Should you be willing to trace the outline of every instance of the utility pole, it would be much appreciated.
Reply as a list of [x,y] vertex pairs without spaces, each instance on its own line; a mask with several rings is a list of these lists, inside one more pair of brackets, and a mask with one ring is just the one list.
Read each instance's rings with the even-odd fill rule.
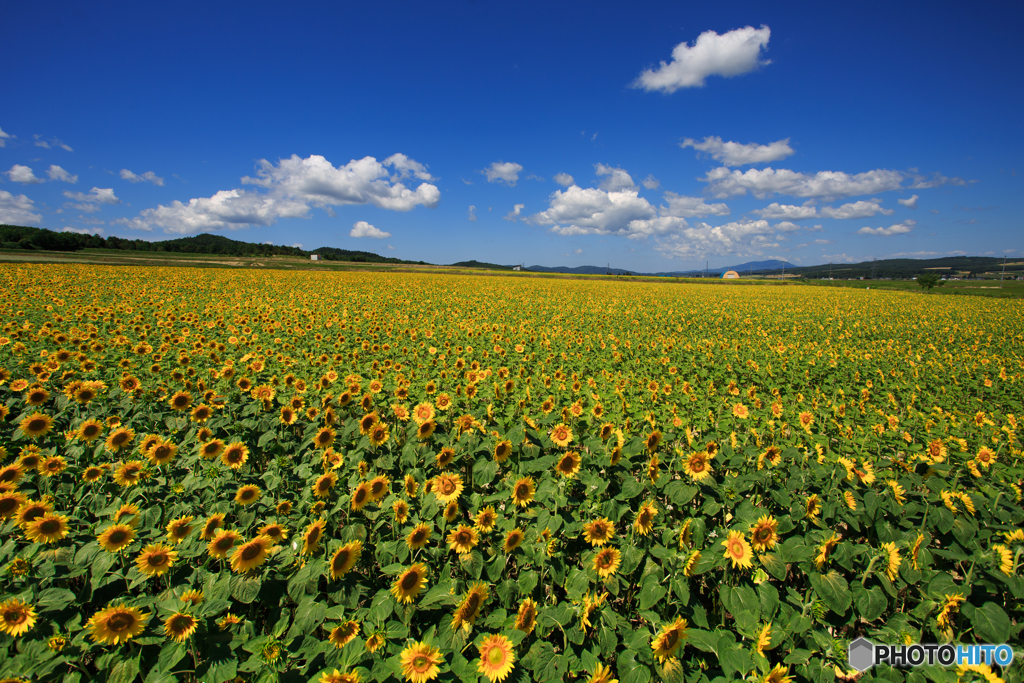
[[783,261],[782,276],[782,280],[784,283],[785,273],[785,261]]
[[1002,288],[1003,284],[1003,279],[1005,272],[1006,259],[1006,255],[1004,253],[1004,259],[1002,267],[1001,275],[1000,280],[1000,288]]
[[875,279],[876,271],[876,264],[877,258],[873,259],[871,275],[871,279],[873,280]]
[[832,281],[832,261],[830,261],[829,277],[830,285]]

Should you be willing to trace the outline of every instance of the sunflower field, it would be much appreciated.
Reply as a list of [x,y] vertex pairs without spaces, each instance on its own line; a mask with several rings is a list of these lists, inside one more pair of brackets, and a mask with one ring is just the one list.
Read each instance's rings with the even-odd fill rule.
[[[0,265],[0,428],[0,680],[192,682],[579,681],[610,683],[754,681],[1020,681],[1024,618],[1024,470],[1018,424],[1024,417],[1024,310],[1016,301],[793,286],[667,284],[414,274],[202,270],[62,265]],[[846,647],[861,635],[877,643],[1010,643],[1017,653],[1013,666],[849,670]]]

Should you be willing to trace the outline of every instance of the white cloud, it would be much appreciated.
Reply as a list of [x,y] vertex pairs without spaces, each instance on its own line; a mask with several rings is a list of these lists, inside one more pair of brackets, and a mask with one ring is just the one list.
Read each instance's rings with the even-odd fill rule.
[[599,163],[595,165],[596,176],[607,176],[600,184],[601,189],[609,192],[614,191],[637,189],[630,175],[623,169]]
[[897,202],[903,206],[912,209],[918,208],[917,203],[919,196],[915,194],[907,199],[898,199]]
[[794,232],[800,230],[800,226],[796,224],[789,221],[781,221],[774,226],[774,229],[781,232]]
[[70,233],[74,233],[86,235],[99,234],[103,234],[103,228],[92,228],[94,229],[84,228],[64,227],[61,232]]
[[516,221],[520,215],[523,208],[525,208],[525,204],[515,204],[513,210],[508,213],[504,218],[504,220],[511,221]]
[[426,166],[412,159],[401,153],[397,153],[390,156],[383,161],[383,166],[390,166],[394,168],[396,172],[391,177],[392,182],[397,182],[412,176],[421,181],[432,181],[437,180],[427,171]]
[[555,183],[556,182],[564,187],[568,187],[574,184],[574,179],[572,175],[562,172],[560,172],[554,176]]
[[818,215],[816,207],[807,205],[800,206],[792,205],[781,205],[776,202],[774,202],[763,209],[751,211],[755,214],[769,220],[778,219],[784,219],[790,221],[802,220],[817,217]]
[[646,189],[650,190],[654,190],[660,188],[660,181],[653,176],[653,174],[649,174],[642,182],[642,184]]
[[534,180],[540,182],[545,182],[545,178],[538,176],[534,174],[531,174],[526,177],[527,180]]
[[164,179],[158,176],[152,171],[148,171],[138,175],[127,169],[121,169],[120,176],[123,179],[133,183],[144,182],[149,182],[157,186],[164,186]]
[[47,172],[50,179],[55,181],[58,180],[72,184],[78,183],[78,175],[72,175],[58,165],[51,165]]
[[721,34],[709,30],[701,34],[692,47],[685,42],[679,44],[672,50],[672,61],[668,63],[662,61],[660,68],[644,70],[632,85],[648,91],[659,90],[671,93],[681,88],[703,87],[708,76],[733,77],[747,73],[769,63],[759,61],[762,48],[766,48],[770,37],[770,30],[766,25],[758,29],[748,26]]
[[[296,155],[281,160],[275,165],[264,159],[258,162],[257,177],[242,177],[241,183],[261,186],[270,191],[270,199],[292,204],[302,204],[324,208],[334,205],[354,205],[370,203],[380,208],[401,211],[408,211],[419,205],[434,209],[440,200],[440,192],[434,184],[422,183],[413,191],[394,179],[410,173],[414,175],[421,173],[419,164],[403,155],[395,154],[381,162],[368,156],[336,168],[322,156],[316,154],[304,159]],[[388,167],[392,167],[398,172],[389,178]]]
[[357,221],[348,235],[354,238],[369,238],[382,239],[392,237],[391,233],[382,231],[365,221]]
[[662,197],[668,202],[668,207],[662,207],[660,214],[664,216],[689,217],[700,217],[708,215],[727,215],[731,212],[725,203],[707,204],[703,198],[680,195],[667,190]]
[[892,225],[887,228],[883,227],[876,228],[864,227],[858,230],[857,234],[881,236],[886,237],[909,233],[916,224],[915,220],[909,219],[901,223]]
[[692,258],[697,256],[726,255],[742,257],[763,255],[765,249],[775,248],[779,245],[771,240],[773,229],[766,220],[732,222],[719,226],[712,226],[704,222],[685,229],[659,240],[654,249],[671,258]]
[[630,236],[638,231],[645,231],[653,227],[635,222],[648,220],[656,217],[656,211],[646,199],[639,197],[637,190],[626,190],[609,192],[595,188],[582,189],[575,184],[564,190],[559,190],[550,195],[549,208],[528,218],[530,223],[553,226],[550,231],[560,235],[596,234]]
[[58,141],[57,142],[58,146],[65,150],[69,152],[73,152],[73,148],[72,148],[68,145],[65,143]]
[[150,231],[155,227],[163,228],[167,233],[185,234],[222,229],[240,229],[255,225],[269,226],[279,218],[307,217],[310,207],[305,203],[236,189],[218,192],[210,198],[193,198],[186,204],[176,200],[168,206],[160,205],[156,208],[146,209],[136,218],[114,221],[133,229]]
[[6,147],[6,139],[10,139],[12,136],[0,129],[0,148]]
[[121,200],[116,197],[112,188],[104,188],[93,187],[88,194],[80,192],[73,193],[69,191],[63,191],[64,196],[75,201],[107,204],[111,205],[120,204]]
[[723,142],[720,137],[711,136],[699,142],[688,137],[679,145],[683,148],[690,147],[708,154],[713,158],[726,166],[737,166],[770,162],[780,160],[796,153],[790,146],[788,138],[763,145],[755,143],[744,144],[733,142]]
[[497,161],[492,163],[488,168],[481,171],[487,178],[488,182],[504,182],[511,186],[515,186],[518,179],[518,175],[523,169],[522,165],[512,162]]
[[748,191],[758,198],[764,198],[773,193],[805,198],[816,197],[840,197],[870,194],[899,189],[903,178],[899,172],[879,169],[853,175],[842,172],[822,171],[815,174],[805,174],[786,169],[749,169],[744,172],[721,167],[710,170],[701,180],[708,183],[708,191],[720,198],[747,194]]
[[11,181],[23,184],[36,184],[43,183],[44,180],[35,176],[31,168],[23,165],[15,164],[5,173]]
[[975,181],[966,181],[959,177],[950,178],[945,176],[938,172],[934,172],[930,180],[924,175],[914,174],[912,177],[912,182],[909,189],[928,189],[937,187],[948,184],[960,186],[964,186]]
[[35,146],[47,149],[51,148],[49,143],[43,140],[39,139],[37,139],[34,143]]
[[[80,211],[84,213],[95,213],[100,211],[101,207],[94,203],[88,203],[86,202],[78,203],[66,202],[63,207]],[[57,213],[63,213],[63,209],[59,209]]]
[[476,221],[477,217],[475,213],[476,207],[475,205],[470,205],[468,208],[468,221]]
[[583,248],[577,248],[574,253],[578,255],[582,254],[584,253],[582,249]]
[[294,244],[289,245],[294,248],[302,249],[303,247],[302,243],[292,243]]
[[844,204],[836,208],[830,207],[823,207],[820,214],[824,217],[836,219],[849,219],[869,217],[873,217],[877,214],[888,215],[892,215],[895,210],[881,207],[881,199],[863,200],[851,203]]
[[34,213],[34,202],[25,195],[15,195],[0,189],[0,223],[15,225],[37,225],[41,223],[41,215]]

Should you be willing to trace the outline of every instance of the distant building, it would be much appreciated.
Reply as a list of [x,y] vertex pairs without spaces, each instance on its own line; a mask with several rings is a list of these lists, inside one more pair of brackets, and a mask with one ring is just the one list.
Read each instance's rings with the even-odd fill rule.
[[320,259],[320,255],[316,254],[312,254],[310,257],[310,260],[313,261],[319,261]]
[[730,270],[725,272],[721,274],[721,279],[739,279],[740,275],[734,270]]
[[513,271],[521,271],[521,266],[517,265],[515,266],[513,266]]

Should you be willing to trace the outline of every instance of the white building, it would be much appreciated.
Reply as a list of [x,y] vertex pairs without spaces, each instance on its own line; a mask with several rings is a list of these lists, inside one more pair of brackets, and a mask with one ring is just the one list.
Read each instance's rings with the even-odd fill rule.
[[320,259],[320,255],[316,254],[312,254],[310,257],[311,261],[319,261]]

